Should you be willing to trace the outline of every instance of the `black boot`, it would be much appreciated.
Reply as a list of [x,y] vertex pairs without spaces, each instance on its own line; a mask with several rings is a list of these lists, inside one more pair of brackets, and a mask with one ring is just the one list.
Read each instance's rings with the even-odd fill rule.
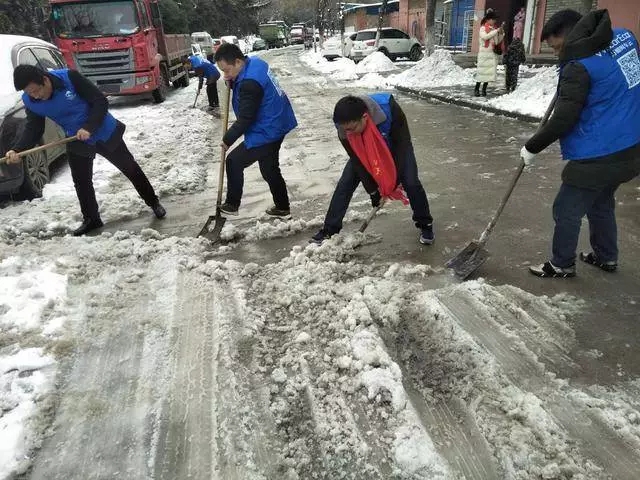
[[485,97],[487,96],[487,89],[488,83],[484,83],[482,89],[482,96]]
[[153,205],[151,207],[152,211],[153,211],[156,218],[160,219],[165,217],[166,216],[166,212],[165,208],[161,205],[159,201],[158,201]]
[[477,82],[475,86],[474,92],[474,96],[477,97],[481,96],[480,95],[480,82]]
[[82,223],[77,229],[73,231],[73,236],[81,236],[92,231],[102,227],[104,225],[100,218],[85,218]]

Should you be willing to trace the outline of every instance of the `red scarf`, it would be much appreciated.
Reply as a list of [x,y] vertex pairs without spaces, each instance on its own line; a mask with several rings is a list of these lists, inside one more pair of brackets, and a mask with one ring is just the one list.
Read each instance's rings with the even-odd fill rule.
[[405,206],[409,203],[402,186],[397,184],[397,169],[391,153],[387,144],[380,132],[368,114],[365,114],[365,129],[361,134],[351,133],[347,133],[347,139],[350,146],[356,154],[358,158],[367,171],[377,183],[381,197],[393,200],[400,200]]
[[[485,33],[489,34],[493,29],[493,28],[488,22],[484,24]],[[484,41],[484,48],[489,48],[491,43],[491,39],[489,39]]]

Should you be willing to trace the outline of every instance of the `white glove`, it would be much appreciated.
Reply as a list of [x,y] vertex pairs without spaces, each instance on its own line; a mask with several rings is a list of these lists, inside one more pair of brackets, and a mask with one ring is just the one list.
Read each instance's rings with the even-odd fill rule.
[[520,153],[520,157],[526,166],[528,166],[532,164],[536,156],[536,154],[529,152],[526,148],[526,146],[523,146]]

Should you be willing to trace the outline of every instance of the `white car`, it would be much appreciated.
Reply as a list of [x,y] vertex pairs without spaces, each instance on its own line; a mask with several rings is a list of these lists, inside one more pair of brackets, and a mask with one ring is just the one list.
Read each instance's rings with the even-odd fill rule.
[[344,55],[341,46],[339,36],[329,38],[324,43],[322,53],[324,57],[330,60],[343,56],[349,59],[354,40],[357,34],[354,33],[344,36]]
[[[46,71],[67,68],[61,52],[53,45],[39,39],[25,36],[0,35],[0,73],[3,79],[0,85],[0,157],[13,146],[26,122],[25,108],[21,98],[21,92],[16,92],[12,82],[14,68],[20,64],[34,65]],[[21,164],[14,165],[0,164],[0,195],[19,193],[22,198],[30,199],[41,196],[43,188],[50,178],[49,166],[55,161],[63,157],[66,152],[66,146],[63,145],[27,155]],[[45,119],[45,132],[39,143],[44,144],[63,139],[65,135],[61,128],[49,119]]]
[[376,29],[370,29],[359,31],[357,34],[350,53],[350,57],[357,62],[363,59],[370,54],[377,50],[383,53],[393,61],[400,57],[407,57],[413,61],[418,61],[422,56],[422,47],[419,41],[400,30],[393,28],[383,28],[381,31],[379,45],[377,49],[375,48]]

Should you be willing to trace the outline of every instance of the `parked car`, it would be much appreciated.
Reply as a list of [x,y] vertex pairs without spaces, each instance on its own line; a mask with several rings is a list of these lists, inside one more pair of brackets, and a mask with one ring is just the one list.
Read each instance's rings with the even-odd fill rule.
[[254,41],[253,46],[253,51],[267,50],[267,44],[264,39],[260,38],[256,38]]
[[361,60],[378,49],[393,61],[400,57],[407,57],[413,61],[419,60],[422,56],[422,47],[419,41],[400,30],[393,28],[383,28],[381,31],[380,40],[378,48],[375,47],[376,29],[370,29],[359,31],[357,34],[350,53],[351,58],[356,62]]
[[323,57],[330,61],[342,56],[342,51],[340,37],[332,37],[324,41],[323,46],[322,53]]
[[191,34],[191,42],[199,45],[200,46],[205,57],[211,56],[215,52],[214,45],[214,40],[208,32],[195,32]]
[[[12,80],[14,67],[20,64],[36,65],[45,70],[61,69],[67,67],[60,51],[54,45],[32,37],[7,35],[0,35],[0,73],[3,79],[0,83],[0,157],[4,155],[12,146],[26,121],[25,107],[21,99],[21,92],[15,92]],[[65,145],[25,156],[21,164],[13,165],[0,164],[0,193],[5,195],[18,193],[25,199],[39,198],[45,185],[50,179],[49,165],[66,154]],[[44,133],[40,141],[41,145],[65,138],[63,130],[51,120],[46,119]]]

